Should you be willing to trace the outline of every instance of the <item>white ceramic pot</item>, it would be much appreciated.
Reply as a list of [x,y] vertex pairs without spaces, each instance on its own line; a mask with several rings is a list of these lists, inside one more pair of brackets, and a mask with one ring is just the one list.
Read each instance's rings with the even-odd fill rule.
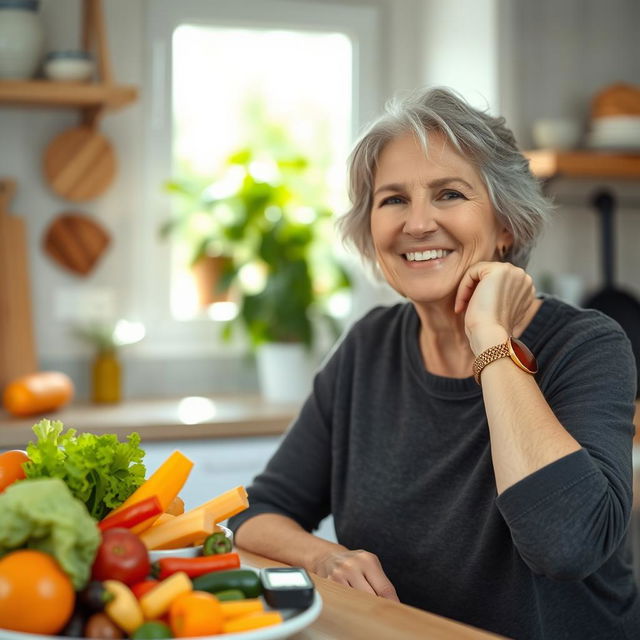
[[283,343],[267,343],[260,346],[257,351],[256,357],[261,393],[265,400],[276,403],[301,404],[310,392],[314,369],[313,358],[305,346],[301,344]]
[[34,76],[40,64],[44,46],[44,29],[38,11],[38,0],[0,0],[0,79],[28,79]]

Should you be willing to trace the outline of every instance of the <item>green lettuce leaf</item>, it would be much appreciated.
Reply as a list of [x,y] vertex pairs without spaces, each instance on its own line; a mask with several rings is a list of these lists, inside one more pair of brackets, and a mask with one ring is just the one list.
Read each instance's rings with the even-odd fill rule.
[[44,419],[32,427],[38,441],[27,444],[27,454],[31,460],[24,465],[26,476],[31,479],[44,477],[59,478],[67,485],[73,495],[84,503],[93,519],[100,520],[113,509],[121,505],[144,481],[146,470],[143,463],[144,451],[140,447],[140,436],[136,433],[128,434],[126,442],[120,442],[114,434],[95,435],[87,433],[76,435],[76,430],[70,429],[63,433],[63,422]]
[[101,538],[99,529],[83,504],[73,496],[63,481],[57,478],[43,478],[34,480],[23,480],[13,483],[0,496],[0,557],[17,549],[29,548],[41,551],[53,556],[71,580],[76,590],[83,588],[87,583]]

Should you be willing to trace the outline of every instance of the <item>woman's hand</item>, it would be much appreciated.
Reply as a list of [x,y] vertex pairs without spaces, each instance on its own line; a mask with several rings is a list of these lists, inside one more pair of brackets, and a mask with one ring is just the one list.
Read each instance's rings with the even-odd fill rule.
[[464,275],[458,288],[454,308],[455,313],[465,312],[465,330],[472,349],[476,355],[513,334],[516,329],[526,318],[535,300],[535,290],[531,276],[522,269],[509,263],[491,262],[480,262],[471,266]]
[[399,601],[394,587],[385,574],[377,556],[364,550],[347,550],[341,551],[333,551],[319,556],[314,563],[311,570],[321,576],[347,586],[395,601]]

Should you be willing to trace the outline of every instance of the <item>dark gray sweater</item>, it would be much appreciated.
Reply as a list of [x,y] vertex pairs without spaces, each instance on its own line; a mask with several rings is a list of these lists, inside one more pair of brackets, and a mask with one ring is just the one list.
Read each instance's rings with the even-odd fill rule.
[[598,312],[580,310],[548,297],[521,338],[538,357],[537,381],[558,420],[584,447],[523,479],[497,497],[487,422],[480,388],[472,378],[452,380],[425,372],[418,344],[419,319],[411,303],[373,310],[354,326],[315,378],[313,391],[271,461],[249,488],[250,508],[229,521],[233,530],[258,513],[272,512],[290,516],[311,532],[328,513],[333,513],[338,541],[350,549],[365,549],[378,555],[402,602],[514,638],[600,640],[640,638],[640,604],[634,579],[627,532],[632,500],[632,444],[636,371],[628,340],[617,324]]

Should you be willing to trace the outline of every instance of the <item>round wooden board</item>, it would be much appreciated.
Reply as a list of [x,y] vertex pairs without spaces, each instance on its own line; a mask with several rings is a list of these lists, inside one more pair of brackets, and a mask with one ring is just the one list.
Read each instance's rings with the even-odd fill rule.
[[67,269],[79,275],[85,276],[93,269],[109,245],[111,240],[110,235],[101,225],[87,215],[77,212],[67,212],[56,217],[45,233],[43,245],[45,252],[57,263]]
[[44,156],[44,177],[55,193],[70,201],[83,202],[94,199],[105,191],[114,179],[116,171],[116,159],[114,150],[108,139],[98,131],[88,126],[79,126],[64,131],[53,139],[46,148]]

